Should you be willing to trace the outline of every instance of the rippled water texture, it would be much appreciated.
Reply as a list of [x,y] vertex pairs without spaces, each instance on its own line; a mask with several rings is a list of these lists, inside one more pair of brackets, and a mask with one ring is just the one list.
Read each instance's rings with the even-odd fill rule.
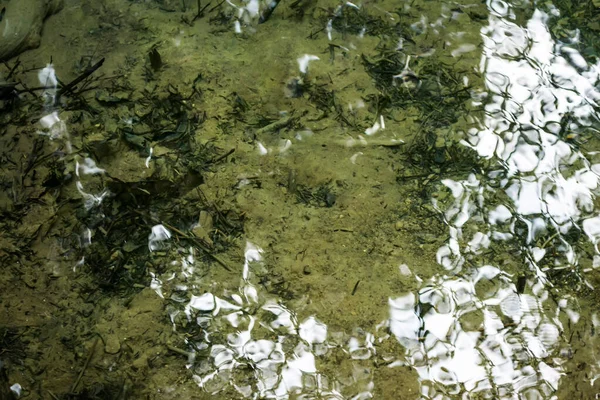
[[[600,365],[597,356],[600,217],[597,197],[600,180],[599,66],[596,45],[600,19],[596,3],[432,2],[241,1],[109,0],[99,2],[64,0],[63,8],[44,22],[40,45],[4,62],[0,69],[0,399],[529,399],[596,398]],[[29,21],[12,1],[3,6],[0,32],[20,32]],[[26,47],[35,47],[37,39],[31,35]],[[32,9],[46,4],[30,0]]]

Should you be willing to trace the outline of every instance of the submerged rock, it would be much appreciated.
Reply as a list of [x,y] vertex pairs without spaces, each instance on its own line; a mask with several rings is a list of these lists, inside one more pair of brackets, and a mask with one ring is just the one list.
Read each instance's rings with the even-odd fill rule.
[[59,11],[63,6],[63,0],[14,0],[0,3],[0,10],[4,10],[0,22],[0,61],[4,61],[21,53],[26,50],[38,47],[40,43],[42,26],[46,17]]
[[121,345],[118,336],[115,334],[109,334],[104,338],[105,344],[105,352],[109,354],[116,354],[120,351],[121,347]]

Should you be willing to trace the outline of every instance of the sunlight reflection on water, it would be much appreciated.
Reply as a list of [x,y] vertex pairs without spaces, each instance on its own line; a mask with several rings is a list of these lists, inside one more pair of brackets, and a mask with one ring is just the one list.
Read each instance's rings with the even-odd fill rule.
[[[405,265],[400,271],[421,283],[419,291],[390,296],[388,303],[389,318],[366,331],[333,332],[315,315],[299,321],[295,311],[288,308],[282,299],[264,298],[257,289],[252,267],[262,262],[263,250],[248,241],[239,287],[237,293],[194,293],[194,258],[191,250],[179,261],[180,273],[168,276],[153,276],[152,286],[162,298],[162,282],[172,281],[178,291],[190,293],[192,298],[172,296],[181,307],[169,310],[176,330],[176,317],[181,314],[204,330],[203,341],[189,343],[191,350],[202,355],[188,360],[197,384],[214,395],[229,387],[248,398],[295,398],[372,399],[374,362],[364,369],[364,360],[381,360],[387,367],[410,366],[418,373],[423,399],[451,399],[478,392],[491,398],[552,398],[566,371],[563,365],[571,351],[564,336],[564,321],[578,322],[580,315],[576,299],[551,297],[546,268],[539,267],[548,250],[535,242],[545,233],[556,231],[554,251],[559,253],[553,268],[578,268],[579,253],[563,236],[573,229],[582,229],[595,246],[600,239],[600,217],[593,207],[600,167],[567,141],[568,136],[593,126],[597,99],[598,65],[589,66],[572,46],[554,42],[547,28],[548,14],[537,9],[523,27],[515,22],[514,10],[505,2],[489,2],[490,15],[487,26],[480,31],[485,45],[479,69],[485,76],[486,92],[475,95],[474,103],[485,106],[486,115],[479,128],[468,132],[463,144],[476,150],[479,155],[496,163],[482,178],[472,174],[465,180],[446,179],[442,182],[453,194],[449,205],[432,200],[448,225],[449,240],[437,252],[437,262],[444,272],[424,282]],[[500,265],[472,265],[467,256],[484,252],[494,242],[515,239],[518,222],[528,227],[522,239],[522,262],[535,277],[526,281],[528,294],[516,289],[515,277],[503,271]],[[103,170],[85,159],[75,167],[78,188],[88,209],[99,204],[108,193],[102,189],[95,195],[84,190],[82,174],[103,174]],[[315,359],[334,356],[357,364],[351,375],[330,376],[321,372]],[[65,128],[54,112],[40,120],[52,138],[68,140]],[[149,251],[161,250],[171,235],[163,225],[156,225],[150,234]],[[378,344],[395,339],[406,351],[393,357],[377,353]],[[490,201],[484,194],[501,190],[508,196],[506,202]],[[385,128],[383,115],[379,120],[367,136]],[[305,56],[300,66],[301,73],[316,56]],[[453,50],[458,55],[475,50],[472,45]],[[296,145],[288,140],[279,147],[279,154]],[[474,227],[486,227],[466,238],[465,231]],[[258,15],[248,5],[240,14]],[[261,155],[270,151],[259,143]],[[600,265],[598,254],[593,267]]]
[[[218,296],[208,293],[194,297],[183,307],[187,318],[197,323],[205,332],[202,342],[189,344],[201,353],[190,365],[200,386],[215,395],[231,384],[243,396],[265,398],[287,398],[291,395],[298,395],[302,398],[344,398],[363,399],[372,398],[373,383],[370,373],[358,376],[327,376],[320,372],[315,361],[316,357],[332,357],[337,351],[348,360],[358,361],[380,359],[389,367],[412,366],[418,373],[422,384],[421,393],[424,398],[452,398],[461,394],[482,392],[502,398],[510,398],[516,393],[526,394],[530,398],[545,398],[557,388],[562,370],[559,352],[565,347],[560,344],[561,314],[570,312],[572,321],[577,322],[576,312],[570,309],[567,301],[553,310],[542,309],[549,294],[542,284],[535,284],[530,295],[517,295],[510,276],[491,265],[473,269],[470,277],[456,278],[440,276],[424,284],[419,292],[389,299],[389,319],[378,324],[374,332],[356,336],[341,332],[331,334],[326,325],[313,316],[299,322],[294,311],[289,309],[280,301],[262,298],[252,283],[253,275],[251,271],[243,280],[238,292]],[[377,345],[387,340],[397,340],[407,352],[394,359],[377,353]],[[246,256],[250,272],[254,263],[260,263],[256,247],[248,242]],[[249,368],[254,377],[249,383],[247,375],[235,373]],[[355,388],[357,382],[362,388],[358,393]],[[476,327],[467,330],[463,324]]]
[[[493,2],[488,25],[481,32],[485,44],[480,68],[486,77],[487,91],[480,99],[485,99],[486,117],[479,130],[469,132],[465,144],[474,148],[484,158],[497,158],[497,169],[487,171],[487,177],[507,193],[510,203],[495,204],[485,199],[484,192],[498,190],[472,175],[465,181],[444,180],[444,184],[453,191],[454,203],[441,210],[448,224],[450,239],[438,252],[438,263],[451,274],[442,274],[424,283],[419,291],[389,299],[389,319],[361,337],[347,336],[343,342],[335,342],[317,315],[299,323],[294,313],[279,302],[259,298],[248,273],[248,261],[259,262],[258,251],[249,244],[240,294],[231,295],[231,302],[209,294],[191,300],[185,311],[190,317],[195,309],[198,323],[207,329],[206,345],[210,346],[211,364],[204,360],[196,375],[199,384],[215,393],[228,383],[247,397],[286,398],[293,394],[303,394],[298,398],[372,398],[373,381],[365,377],[361,391],[347,391],[343,377],[332,379],[319,373],[314,356],[326,356],[337,346],[347,358],[358,359],[377,358],[377,343],[394,338],[407,350],[395,360],[387,359],[389,366],[410,365],[419,373],[422,398],[449,399],[469,393],[479,393],[496,398],[553,398],[564,371],[563,365],[571,350],[562,335],[564,321],[577,322],[580,317],[575,300],[564,297],[556,302],[549,296],[546,272],[537,265],[545,257],[546,249],[535,246],[536,239],[551,229],[557,230],[557,249],[564,257],[556,268],[575,268],[578,258],[576,251],[561,235],[581,226],[595,245],[599,239],[598,218],[594,212],[592,191],[597,188],[600,167],[564,140],[568,132],[575,132],[592,125],[595,102],[600,95],[596,89],[597,67],[587,65],[573,48],[553,41],[548,31],[546,13],[537,9],[524,27],[514,23],[514,12],[506,3]],[[536,276],[527,282],[531,293],[519,294],[512,276],[492,265],[472,266],[465,263],[467,254],[477,254],[489,247],[490,243],[514,238],[516,221],[524,222],[528,229],[523,242],[523,262]],[[245,385],[235,379],[234,369],[249,365],[254,372],[255,382]],[[465,239],[462,231],[469,221],[484,222],[488,229]],[[232,329],[225,342],[211,343],[211,333],[223,329],[223,323]],[[259,304],[263,313],[260,319],[243,311],[250,304]]]
[[[474,348],[487,358],[488,362],[475,358],[474,367],[487,368],[489,380],[484,379],[484,370],[471,388],[494,387],[499,398],[510,398],[519,393],[531,398],[548,398],[558,386],[567,348],[560,336],[564,329],[560,317],[565,315],[575,324],[580,315],[568,305],[571,301],[562,298],[557,304],[548,295],[547,268],[540,268],[538,264],[546,255],[547,249],[536,244],[536,240],[549,231],[555,231],[558,244],[553,250],[563,256],[552,268],[577,268],[580,255],[563,236],[573,229],[583,229],[596,245],[597,225],[593,198],[598,186],[599,164],[592,164],[580,150],[564,141],[567,136],[591,127],[600,94],[595,87],[598,80],[597,66],[588,66],[574,48],[553,41],[548,30],[548,14],[537,9],[524,27],[506,18],[514,12],[508,7],[492,8],[488,26],[481,30],[485,45],[481,65],[486,76],[487,92],[485,98],[486,117],[480,130],[473,129],[465,143],[475,148],[481,157],[496,157],[498,170],[487,171],[488,182],[479,181],[473,174],[468,180],[458,182],[449,180],[443,182],[453,192],[454,204],[443,211],[450,230],[450,240],[438,253],[438,260],[447,269],[456,272],[465,268],[465,254],[472,253],[479,247],[487,248],[490,240],[511,240],[515,234],[515,225],[520,222],[527,226],[522,245],[524,262],[535,275],[530,295],[518,295],[508,279],[492,298],[478,300],[487,305],[500,305],[500,310],[484,308],[484,334],[459,353],[466,356]],[[486,223],[488,230],[477,234],[471,239],[462,237],[462,228],[471,221]],[[511,201],[492,205],[483,194],[492,192],[503,189]],[[510,319],[508,324],[498,317],[498,311]],[[470,241],[468,246],[461,248],[463,240]],[[429,381],[442,382],[430,376]]]

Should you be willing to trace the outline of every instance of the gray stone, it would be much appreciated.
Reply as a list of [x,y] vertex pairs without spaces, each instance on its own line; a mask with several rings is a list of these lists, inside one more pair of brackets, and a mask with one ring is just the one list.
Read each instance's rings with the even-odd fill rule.
[[109,354],[117,354],[120,350],[120,342],[116,334],[109,334],[104,338],[105,340],[105,352]]
[[0,61],[5,61],[17,55],[26,50],[38,47],[40,43],[43,23],[47,16],[51,15],[59,11],[63,6],[63,0],[14,0],[0,3],[0,7],[6,8],[0,24]]

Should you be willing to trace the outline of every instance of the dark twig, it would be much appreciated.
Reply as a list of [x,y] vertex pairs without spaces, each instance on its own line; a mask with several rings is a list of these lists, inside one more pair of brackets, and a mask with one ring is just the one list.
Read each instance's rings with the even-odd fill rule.
[[264,11],[260,16],[259,19],[258,23],[261,24],[267,22],[271,15],[274,11],[277,6],[280,2],[280,0],[272,0]]
[[34,141],[32,150],[28,157],[26,166],[25,167],[21,179],[21,183],[33,167],[35,163],[39,156],[39,154],[43,148],[43,141],[38,138]]
[[68,93],[78,84],[89,76],[93,73],[99,68],[101,67],[104,62],[105,58],[103,58],[92,66],[88,68],[79,76],[69,83],[60,88],[57,94],[57,101],[61,95]]
[[32,93],[33,91],[44,90],[51,90],[56,88],[53,86],[42,86],[30,88],[26,87],[23,83],[17,83],[20,84],[25,88],[23,89],[14,89],[18,91],[19,93],[23,92],[27,92]]
[[197,0],[197,6],[198,10],[197,13],[191,21],[192,23],[201,18],[204,16],[204,11],[210,6],[211,2],[209,2],[203,7],[201,7],[201,0]]
[[55,400],[59,400],[59,399],[54,393],[49,390],[47,390],[48,394]]
[[214,164],[224,159],[233,153],[234,153],[235,149],[236,148],[233,148],[226,153],[225,154],[218,157],[210,162],[212,164]]
[[358,288],[360,281],[359,279],[354,286],[353,290],[352,291],[351,295],[354,296]]
[[97,345],[99,339],[97,336],[96,339],[92,345],[85,363],[77,379],[73,385],[70,392],[75,394],[75,391],[78,385],[81,380],[83,375],[89,364],[94,354],[96,345]]
[[184,350],[168,344],[166,346],[168,350],[169,350],[175,353],[185,356],[189,358],[194,356],[194,353],[190,352]]
[[187,235],[183,232],[175,227],[163,222],[164,226],[180,235],[182,238],[193,241],[197,246],[216,262],[228,271],[230,272],[232,271],[226,263],[219,258],[209,249],[195,237]]
[[223,0],[209,10],[209,14],[210,13],[221,6],[226,0]]
[[13,67],[11,68],[8,67],[8,65],[5,61],[4,65],[8,68],[9,68],[9,73],[7,74],[6,79],[9,79],[12,75],[16,69],[20,64],[21,63],[20,60],[17,60]]
[[[192,241],[196,244],[197,247],[203,251],[203,252],[228,271],[232,271],[230,267],[223,261],[218,257],[206,246],[197,238],[193,236],[190,236],[173,226],[165,222],[161,222],[165,227],[178,234],[181,238]],[[137,210],[132,210],[136,213],[142,216],[147,216],[141,212]],[[160,222],[157,218],[149,217],[156,222]]]

